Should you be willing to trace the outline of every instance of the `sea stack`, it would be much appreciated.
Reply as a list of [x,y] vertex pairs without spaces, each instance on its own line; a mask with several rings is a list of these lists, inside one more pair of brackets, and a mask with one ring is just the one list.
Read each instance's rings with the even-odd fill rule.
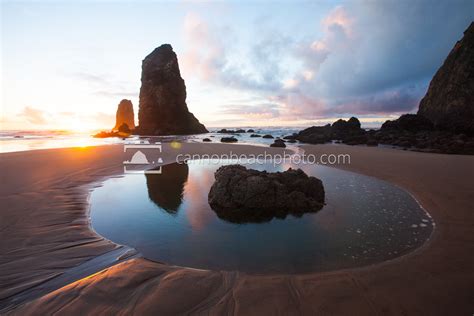
[[177,57],[170,44],[164,44],[157,48],[144,59],[142,64],[141,86],[139,98],[139,112],[138,116],[139,122],[136,132],[141,135],[183,135],[204,133],[208,132],[204,125],[199,122],[193,114],[189,112],[186,102],[186,88],[185,83],[180,74]]
[[436,73],[431,82],[428,90],[421,102],[419,107],[418,114],[428,119],[434,124],[437,129],[448,130],[457,133],[461,133],[474,134],[474,23],[473,21],[464,33],[464,37],[456,43],[441,67]]
[[118,130],[121,125],[126,124],[130,130],[131,130],[135,129],[133,105],[131,101],[126,99],[122,99],[124,100],[121,100],[118,106],[116,114],[116,123],[113,129],[114,130]]

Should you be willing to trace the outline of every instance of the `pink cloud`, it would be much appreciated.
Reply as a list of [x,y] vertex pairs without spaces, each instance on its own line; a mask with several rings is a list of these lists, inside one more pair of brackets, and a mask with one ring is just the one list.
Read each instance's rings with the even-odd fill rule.
[[23,109],[23,111],[18,115],[25,118],[30,123],[37,125],[44,125],[48,123],[47,118],[46,120],[47,113],[44,111],[31,107],[28,106]]
[[188,13],[184,20],[184,36],[186,43],[186,49],[181,59],[182,66],[184,73],[196,75],[202,79],[207,80],[211,80],[216,78],[222,67],[222,63],[224,59],[225,53],[224,45],[216,33],[210,31],[208,23],[202,19],[195,13]]

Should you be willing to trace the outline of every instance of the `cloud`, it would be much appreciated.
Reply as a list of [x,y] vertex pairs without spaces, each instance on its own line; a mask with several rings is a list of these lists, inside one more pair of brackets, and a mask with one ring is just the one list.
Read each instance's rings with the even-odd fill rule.
[[101,128],[105,128],[106,129],[112,127],[115,122],[115,115],[113,114],[101,112],[89,113],[82,113],[66,111],[52,113],[28,106],[27,105],[17,116],[22,119],[18,124],[24,124],[26,119],[28,123],[36,125],[40,128],[58,128],[76,130],[93,130]]
[[99,90],[93,92],[95,95],[107,97],[122,98],[138,98],[139,94],[138,92],[129,91],[123,90],[113,91],[103,90]]
[[75,72],[70,74],[71,77],[74,77],[80,80],[86,81],[86,82],[104,85],[108,85],[110,81],[106,79],[104,75],[99,75],[91,73],[83,72]]
[[[321,96],[329,98],[337,96],[357,96],[389,89],[409,83],[427,82],[442,63],[457,39],[461,37],[462,33],[474,16],[468,8],[474,9],[472,2],[462,1],[434,3],[426,0],[410,1],[392,1],[357,1],[335,9],[322,22],[325,32],[323,38],[306,45],[302,54],[305,64],[316,74],[313,80],[318,83],[317,93]],[[443,16],[450,16],[450,23],[443,23]],[[315,42],[319,48],[315,51]]]
[[37,125],[44,125],[48,123],[47,117],[46,119],[47,113],[44,111],[28,106],[26,106],[20,114],[19,112],[19,116],[26,118],[26,120],[30,123]]
[[[252,91],[273,91],[282,87],[281,78],[283,72],[280,63],[283,53],[292,42],[291,38],[285,36],[276,31],[268,30],[256,31],[260,34],[253,45],[249,46],[247,51],[241,52],[247,54],[244,59],[239,57],[240,52],[233,50],[237,49],[235,32],[227,26],[215,26],[210,24],[195,13],[188,13],[184,19],[183,28],[186,49],[180,61],[186,77],[193,77],[230,88]],[[257,23],[255,28],[259,28]]]
[[257,119],[276,118],[280,116],[280,113],[278,108],[278,104],[272,103],[260,103],[262,104],[248,105],[224,105],[223,108],[218,112],[221,114],[238,115],[247,119]]
[[225,61],[226,50],[222,36],[215,32],[211,32],[208,23],[201,19],[200,16],[194,13],[190,13],[185,16],[184,23],[184,38],[187,45],[187,49],[180,60],[183,70],[188,73],[193,73],[205,80],[214,80],[225,66]]
[[125,82],[114,79],[113,76],[105,74],[99,74],[88,72],[82,71],[66,74],[70,77],[81,81],[87,84],[90,88],[90,93],[97,96],[114,98],[134,98],[138,97],[138,91],[135,92],[130,88],[134,86],[131,82]]
[[[212,25],[196,14],[190,14],[185,18],[184,29],[187,45],[185,57],[187,68],[191,67],[188,75],[197,77],[221,88],[230,88],[253,94],[264,103],[272,104],[272,112],[264,107],[260,110],[245,104],[224,109],[223,113],[236,116],[241,108],[242,117],[252,113],[277,113],[281,119],[299,118],[314,119],[331,116],[348,115],[367,115],[376,114],[382,116],[414,111],[425,92],[431,78],[474,17],[474,4],[471,0],[443,1],[435,3],[429,0],[399,1],[364,1],[360,0],[334,7],[304,36],[286,32],[286,28],[269,23],[256,24],[254,30],[257,35],[242,46],[236,32],[229,27]],[[308,21],[301,22],[311,25]]]

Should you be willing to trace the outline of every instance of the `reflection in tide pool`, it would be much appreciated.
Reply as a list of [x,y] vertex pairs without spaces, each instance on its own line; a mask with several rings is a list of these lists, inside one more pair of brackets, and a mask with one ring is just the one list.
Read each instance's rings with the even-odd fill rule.
[[[255,273],[270,273],[274,272],[297,273],[332,270],[360,266],[383,261],[400,256],[420,246],[430,235],[434,224],[429,216],[408,193],[388,183],[372,178],[328,167],[309,165],[300,165],[305,172],[322,179],[326,193],[326,206],[317,213],[308,213],[299,219],[289,215],[286,219],[276,219],[263,223],[233,224],[218,218],[207,202],[207,196],[214,179],[214,172],[220,166],[195,161],[188,164],[173,164],[164,166],[162,175],[155,174],[143,175],[131,174],[105,181],[102,187],[95,189],[91,197],[91,216],[93,228],[100,234],[112,241],[134,247],[147,258],[169,264],[208,269],[237,270]],[[287,170],[288,165],[275,167],[271,164],[246,166],[261,170],[274,171]]]

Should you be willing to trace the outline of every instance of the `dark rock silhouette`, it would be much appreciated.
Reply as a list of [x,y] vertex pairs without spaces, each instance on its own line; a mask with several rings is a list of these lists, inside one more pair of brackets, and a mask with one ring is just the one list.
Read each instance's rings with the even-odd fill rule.
[[122,99],[124,100],[121,100],[118,106],[116,114],[116,123],[113,129],[114,130],[118,130],[121,125],[126,124],[129,130],[131,130],[135,129],[133,105],[131,101],[126,99]]
[[186,102],[186,90],[185,83],[180,74],[177,57],[170,44],[164,44],[157,48],[143,60],[142,65],[141,86],[139,100],[139,125],[136,132],[141,135],[181,135],[205,133],[209,131],[197,120],[193,114],[189,112]]
[[253,138],[262,137],[261,135],[257,134],[252,134],[249,136]]
[[270,147],[278,147],[285,148],[286,146],[283,140],[279,139],[276,139],[273,144],[270,145]]
[[376,139],[370,138],[372,139],[368,139],[366,143],[367,146],[378,146],[378,141]]
[[221,129],[215,132],[220,133],[228,133],[230,134],[235,133],[235,130],[232,130],[224,128],[222,129]]
[[433,130],[434,126],[432,122],[426,118],[420,115],[414,114],[404,114],[397,119],[392,121],[390,120],[386,121],[381,127],[381,130],[400,130],[413,131],[411,132],[418,131],[428,131]]
[[332,131],[336,133],[339,132],[345,133],[354,131],[359,132],[361,128],[361,126],[360,122],[357,118],[353,117],[352,117],[347,121],[340,119],[338,120],[332,124]]
[[205,138],[204,137],[203,142],[212,142],[210,138]]
[[328,124],[324,126],[314,126],[301,131],[297,134],[293,136],[286,136],[290,139],[296,139],[302,142],[314,144],[320,144],[328,142],[335,139],[340,140],[345,143],[352,145],[359,144],[364,144],[367,140],[365,136],[365,131],[361,127],[359,120],[352,116],[348,121],[340,119],[333,123],[332,125]]
[[126,123],[122,123],[118,128],[118,131],[122,133],[131,133],[131,131],[127,124]]
[[145,174],[149,198],[153,202],[168,213],[172,214],[176,214],[182,202],[184,186],[188,178],[189,168],[187,164],[183,163],[174,163],[162,166],[162,174]]
[[467,133],[474,136],[474,23],[473,21],[464,33],[464,37],[459,41],[455,45],[442,65],[436,73],[431,82],[428,91],[420,103],[418,114],[430,120],[435,126],[438,129],[451,131],[457,133]]
[[222,137],[221,140],[221,142],[226,143],[231,143],[238,142],[238,140],[234,137]]
[[474,155],[474,22],[465,30],[463,40],[458,41],[432,80],[425,96],[420,103],[418,114],[405,114],[395,120],[386,121],[379,130],[366,131],[360,128],[360,123],[356,118],[352,118],[348,121],[340,120],[331,125],[321,126],[314,126],[301,131],[295,135],[285,137],[285,139],[296,139],[302,142],[316,144],[330,142],[334,140],[350,145],[366,144],[371,147],[380,144],[388,144],[406,149],[434,153],[461,154]]
[[274,137],[272,135],[268,134],[264,135],[263,134],[262,138],[269,139],[273,139]]
[[329,124],[323,126],[313,126],[305,129],[299,132],[295,137],[299,141],[312,144],[320,144],[325,143],[331,141],[332,137],[331,125]]
[[246,133],[246,131],[242,129],[239,129],[235,130],[223,128],[224,129],[221,129],[215,132],[219,133],[230,134],[242,133]]
[[218,168],[215,174],[215,182],[210,189],[208,200],[211,207],[221,219],[236,223],[268,221],[275,217],[284,218],[289,214],[300,216],[307,212],[316,212],[324,206],[325,195],[322,181],[316,178],[307,176],[302,170],[290,169],[284,172],[270,173],[249,169],[239,165],[229,165]]

